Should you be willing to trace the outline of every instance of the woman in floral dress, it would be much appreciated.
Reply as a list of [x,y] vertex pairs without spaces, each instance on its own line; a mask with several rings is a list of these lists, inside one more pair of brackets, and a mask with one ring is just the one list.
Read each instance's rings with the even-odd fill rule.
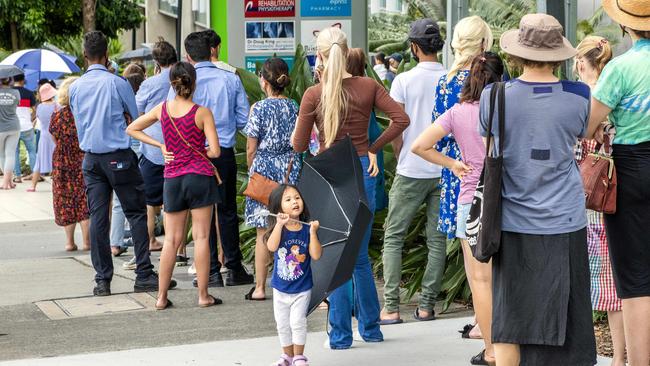
[[[281,183],[288,179],[288,184],[296,184],[300,172],[301,166],[300,154],[294,153],[290,138],[295,126],[299,108],[296,102],[282,95],[284,88],[288,86],[290,81],[288,67],[285,61],[280,58],[274,57],[266,60],[260,74],[260,85],[268,97],[252,106],[245,132],[248,137],[247,146],[247,161],[250,173],[257,173],[276,182]],[[267,226],[267,217],[258,214],[262,210],[267,210],[266,206],[259,202],[247,197],[245,209],[246,225],[257,228],[255,259],[255,268],[256,284],[244,298],[248,300],[264,300],[266,280],[271,257],[263,239]],[[287,178],[289,164],[293,164]]]
[[80,223],[83,236],[83,250],[90,250],[89,221],[89,214],[84,182],[82,172],[82,162],[85,154],[80,150],[74,118],[69,106],[68,88],[75,81],[76,76],[65,80],[58,92],[58,101],[61,106],[52,116],[49,131],[55,142],[55,147],[52,159],[52,184],[55,221],[57,225],[64,227],[67,241],[65,247],[66,251],[76,251],[77,247],[74,241],[75,224]]
[[[490,50],[493,42],[493,36],[488,24],[477,15],[460,20],[454,30],[451,46],[454,50],[454,62],[448,74],[441,77],[436,88],[436,100],[432,120],[435,120],[459,101],[463,86],[469,75],[469,69],[472,59],[482,52]],[[438,230],[446,234],[449,239],[454,239],[456,230],[457,199],[460,189],[460,181],[449,169],[443,168],[441,176],[441,197]],[[460,159],[460,150],[453,136],[449,135],[441,140],[437,146],[437,150],[454,159]]]

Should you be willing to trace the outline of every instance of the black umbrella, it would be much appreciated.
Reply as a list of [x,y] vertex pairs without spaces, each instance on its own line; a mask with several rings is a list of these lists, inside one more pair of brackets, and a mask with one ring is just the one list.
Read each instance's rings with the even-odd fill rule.
[[318,235],[323,247],[323,252],[319,261],[311,261],[313,281],[311,300],[308,313],[310,313],[336,289],[351,279],[362,239],[372,219],[372,214],[369,208],[365,193],[363,173],[361,164],[351,139],[347,137],[316,157],[306,160],[298,182],[298,186],[310,212],[312,220],[317,220],[324,226],[341,231],[319,230]]
[[122,53],[118,59],[121,61],[124,61],[134,59],[145,59],[149,60],[153,58],[152,55],[152,50],[147,47],[144,47],[133,50]]
[[24,71],[18,67],[13,65],[0,65],[0,78],[6,78],[15,77],[13,76],[24,74]]

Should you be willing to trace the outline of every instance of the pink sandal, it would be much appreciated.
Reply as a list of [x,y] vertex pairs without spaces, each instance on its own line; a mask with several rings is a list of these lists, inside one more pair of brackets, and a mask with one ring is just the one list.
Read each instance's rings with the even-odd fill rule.
[[272,364],[271,366],[292,366],[293,362],[293,361],[292,357],[287,355],[288,354],[282,354],[279,360]]
[[29,188],[25,191],[28,192],[36,192],[36,189],[34,188]]
[[298,356],[294,356],[292,366],[309,366],[308,361],[308,359],[303,355],[296,355]]

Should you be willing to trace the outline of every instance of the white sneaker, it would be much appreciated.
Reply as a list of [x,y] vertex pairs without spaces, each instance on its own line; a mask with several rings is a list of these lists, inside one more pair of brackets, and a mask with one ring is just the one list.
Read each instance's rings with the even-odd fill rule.
[[329,339],[329,337],[326,337],[324,343],[323,342],[323,347],[326,349],[331,349]]
[[123,263],[122,267],[126,270],[135,270],[137,266],[136,261],[136,257],[134,256],[127,262]]
[[359,329],[355,329],[353,332],[353,340],[356,341],[365,342],[358,330]]
[[188,271],[187,269],[188,274],[194,275],[196,274],[196,270],[195,265],[193,262],[192,264],[188,269]]

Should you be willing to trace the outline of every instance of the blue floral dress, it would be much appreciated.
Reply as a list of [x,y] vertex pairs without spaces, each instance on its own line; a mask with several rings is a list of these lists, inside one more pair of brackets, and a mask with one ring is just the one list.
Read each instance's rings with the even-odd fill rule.
[[[256,172],[276,182],[284,182],[289,163],[293,157],[293,164],[288,183],[296,185],[302,164],[300,154],[295,153],[291,144],[291,135],[295,127],[299,109],[296,102],[288,98],[268,98],[253,104],[245,132],[248,137],[258,139],[258,148],[249,173]],[[259,215],[259,211],[267,208],[259,202],[246,197],[245,213],[246,225],[264,229],[267,225],[267,218]]]
[[[455,176],[451,170],[443,168],[441,175],[441,199],[439,212],[438,231],[446,234],[449,239],[455,238],[456,226],[457,202],[460,189],[460,180]],[[433,120],[435,120],[454,105],[459,102],[463,86],[469,75],[469,70],[461,70],[449,81],[447,81],[447,76],[443,75],[439,80],[436,90],[436,100],[433,115]],[[448,135],[441,140],[436,146],[437,150],[449,157],[457,160],[461,158],[461,153],[458,145],[452,135]]]

